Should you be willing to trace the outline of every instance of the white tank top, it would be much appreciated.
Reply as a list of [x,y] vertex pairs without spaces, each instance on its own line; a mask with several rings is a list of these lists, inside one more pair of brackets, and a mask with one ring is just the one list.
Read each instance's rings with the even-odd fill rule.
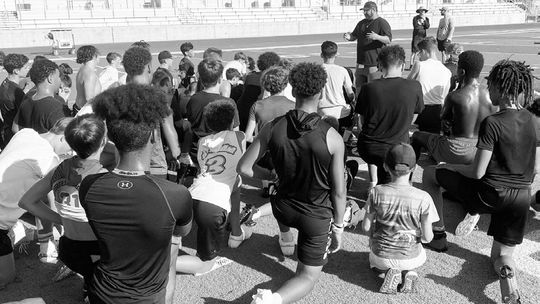
[[246,143],[244,133],[237,131],[223,131],[216,134],[212,134],[202,138],[199,141],[197,158],[200,166],[200,173],[194,181],[189,190],[193,198],[202,201],[210,203],[222,208],[229,212],[231,211],[230,196],[238,175],[236,171],[236,167],[245,150]]

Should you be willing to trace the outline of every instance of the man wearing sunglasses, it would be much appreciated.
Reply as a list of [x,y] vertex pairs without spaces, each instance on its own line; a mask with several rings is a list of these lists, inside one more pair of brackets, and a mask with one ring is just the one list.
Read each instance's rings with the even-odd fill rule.
[[344,34],[344,40],[351,41],[357,40],[357,67],[355,75],[357,92],[358,93],[361,86],[374,78],[374,73],[377,72],[377,58],[381,48],[390,43],[392,38],[391,28],[388,22],[378,15],[378,11],[376,3],[372,1],[369,1],[364,4],[363,11],[365,18],[358,23],[352,33],[348,32]]

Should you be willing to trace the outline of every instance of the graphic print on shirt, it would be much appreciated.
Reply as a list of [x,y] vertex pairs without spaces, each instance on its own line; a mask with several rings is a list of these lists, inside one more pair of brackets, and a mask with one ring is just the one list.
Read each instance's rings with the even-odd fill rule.
[[204,172],[213,175],[217,175],[222,173],[225,171],[226,167],[227,158],[223,154],[235,155],[238,149],[239,148],[226,143],[221,146],[219,150],[215,152],[211,151],[208,147],[203,147],[203,151],[201,151],[201,158],[203,161],[205,168]]

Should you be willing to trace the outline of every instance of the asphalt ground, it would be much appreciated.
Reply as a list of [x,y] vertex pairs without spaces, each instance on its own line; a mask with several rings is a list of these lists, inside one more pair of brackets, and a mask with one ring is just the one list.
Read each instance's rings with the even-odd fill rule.
[[[500,303],[499,283],[490,263],[489,256],[492,240],[486,233],[491,216],[483,215],[479,223],[479,229],[467,237],[459,238],[452,233],[464,214],[462,207],[456,202],[445,200],[445,217],[450,248],[446,253],[437,253],[427,250],[427,263],[418,269],[421,278],[418,294],[383,295],[377,292],[381,282],[369,268],[368,255],[368,237],[361,233],[359,228],[355,230],[345,230],[342,250],[330,256],[319,281],[312,293],[299,303],[478,303]],[[175,303],[249,303],[257,288],[276,289],[286,280],[293,275],[297,264],[296,258],[283,257],[278,246],[278,229],[276,221],[271,216],[258,220],[251,238],[237,249],[224,248],[222,254],[235,262],[201,277],[181,274],[177,277]],[[540,76],[540,58],[537,54],[540,48],[532,43],[540,40],[540,26],[535,24],[474,27],[457,27],[454,41],[464,44],[465,49],[476,49],[484,54],[486,63],[484,73],[488,72],[492,65],[504,57],[525,61],[536,69],[535,75]],[[231,60],[235,50],[243,50],[254,58],[264,51],[274,51],[297,62],[306,61],[320,61],[319,46],[325,39],[339,42],[339,56],[337,63],[346,66],[355,66],[355,43],[343,42],[342,34],[337,34],[282,37],[192,41],[197,51],[194,61],[198,63],[204,49],[210,46],[221,47],[224,51],[224,60]],[[82,280],[75,275],[57,283],[50,281],[58,266],[41,264],[37,259],[37,246],[32,245],[29,254],[16,253],[17,281],[0,292],[0,303],[36,296],[43,297],[47,303],[82,303]],[[516,248],[515,257],[518,270],[518,277],[523,303],[540,303],[540,214],[531,208],[524,243]],[[360,170],[348,195],[362,204],[365,198],[368,178],[365,164],[355,157],[360,163]],[[259,183],[248,179],[242,189],[242,201],[259,206],[268,201],[260,195]],[[179,53],[180,41],[151,42],[155,68],[157,66],[157,52],[164,50]],[[411,31],[395,31],[393,41],[403,46],[409,56]],[[103,55],[111,51],[122,53],[130,44],[96,45]],[[196,227],[183,241],[183,250],[187,253],[194,254]],[[4,52],[22,52],[31,56],[51,52],[46,48],[26,48]],[[47,56],[56,61],[69,63],[76,71],[77,66],[72,55],[61,53],[59,57]],[[420,187],[422,168],[418,167],[412,178],[415,186]],[[422,157],[421,166],[432,163],[429,159]],[[534,191],[540,188],[538,178],[533,185]],[[100,66],[105,66],[105,60],[101,57]],[[436,31],[430,30],[428,34],[432,35]]]

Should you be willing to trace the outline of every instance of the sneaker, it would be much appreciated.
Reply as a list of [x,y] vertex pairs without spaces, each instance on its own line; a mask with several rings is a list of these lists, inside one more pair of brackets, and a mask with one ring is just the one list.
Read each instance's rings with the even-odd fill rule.
[[514,272],[512,268],[507,265],[501,267],[499,276],[500,286],[502,298],[502,303],[507,304],[521,304],[519,292],[517,288],[516,280],[514,276]]
[[55,274],[52,279],[53,282],[58,282],[70,276],[75,274],[75,272],[73,271],[65,265],[61,265]]
[[389,294],[393,294],[397,293],[397,289],[398,287],[402,282],[402,275],[400,270],[391,268],[386,272],[383,284],[381,286],[379,291],[382,293]]
[[242,209],[240,212],[240,225],[244,224],[245,225],[251,227],[255,225],[256,225],[256,223],[253,219],[253,215],[257,213],[260,210],[251,204],[246,204]]
[[[280,232],[279,240],[279,244],[283,255],[286,256],[290,256],[294,254],[295,247],[296,243],[293,237],[292,236],[292,232],[288,232],[284,233]],[[285,237],[286,234],[291,234],[291,238],[292,240],[288,242],[284,241]]]
[[344,214],[344,219],[343,221],[346,227],[351,229],[354,230],[359,223],[361,221],[362,221],[365,215],[365,210],[359,207],[359,205],[353,200],[349,200],[346,202],[346,206]]
[[231,248],[238,248],[241,244],[244,241],[250,238],[252,234],[252,228],[245,225],[241,225],[241,229],[242,233],[240,236],[235,236],[231,234],[229,236],[228,242],[228,246]]
[[214,259],[214,263],[212,267],[212,268],[205,272],[201,273],[195,273],[194,276],[199,276],[210,273],[211,272],[217,269],[227,265],[231,264],[233,261],[225,257],[217,257]]
[[419,279],[419,278],[418,274],[414,271],[406,271],[406,272],[403,278],[403,283],[400,287],[399,292],[404,293],[416,293],[417,291],[417,283]]
[[272,294],[271,290],[265,289],[257,289],[257,294],[253,295],[251,304],[262,304],[271,303],[272,299]]
[[456,229],[455,235],[461,237],[469,235],[474,229],[480,218],[480,214],[470,215],[472,214],[467,214],[463,220],[459,223]]
[[428,243],[424,243],[423,246],[434,251],[439,252],[446,252],[448,249],[447,236],[445,231],[434,231],[434,236],[432,241]]
[[48,241],[41,243],[40,244],[40,251],[38,255],[39,260],[43,263],[45,263],[56,264],[58,260],[58,255],[57,251],[56,246],[53,240],[49,239]]

